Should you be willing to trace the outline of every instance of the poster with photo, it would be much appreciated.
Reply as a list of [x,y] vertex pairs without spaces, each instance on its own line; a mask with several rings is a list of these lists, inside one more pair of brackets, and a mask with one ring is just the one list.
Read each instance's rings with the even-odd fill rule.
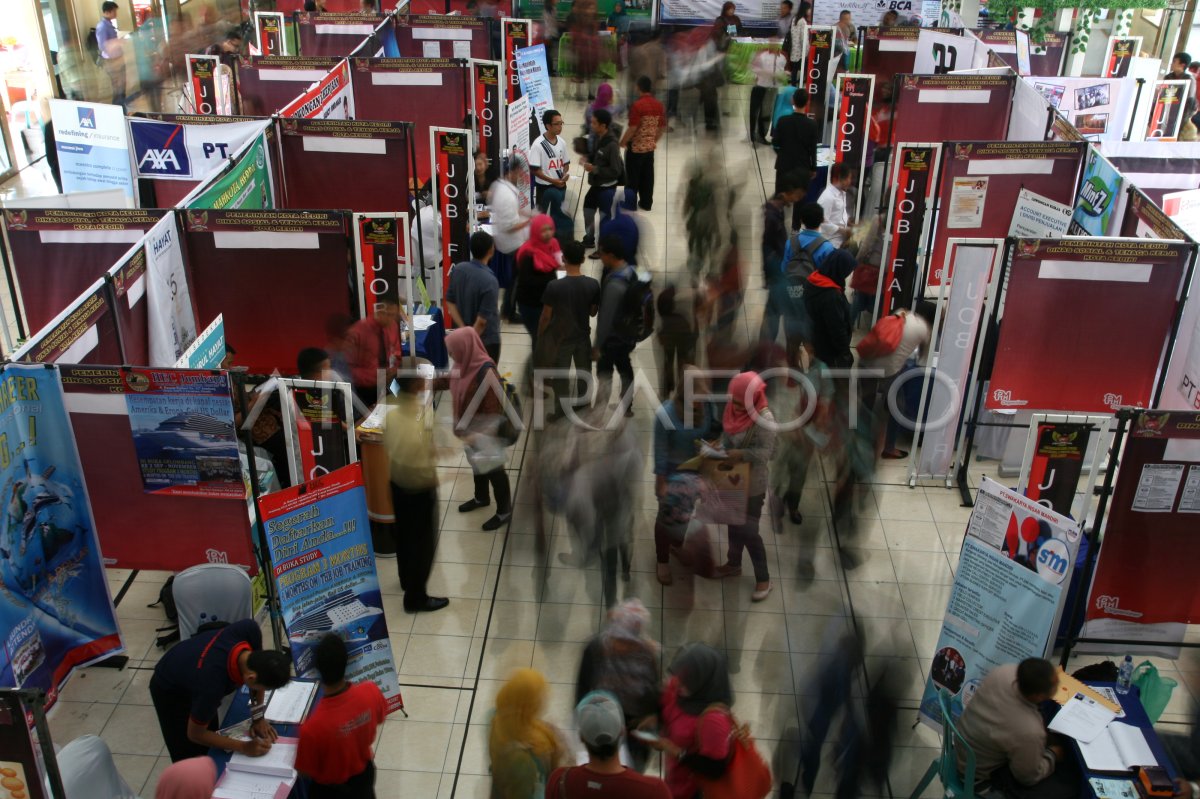
[[983,221],[989,181],[988,176],[980,177],[962,177],[953,179],[947,222],[947,227],[951,229],[977,229]]
[[1037,90],[1053,108],[1059,109],[1065,90],[1065,86],[1038,82],[1037,81],[1034,85]]
[[1075,127],[1085,139],[1095,141],[1119,141],[1123,139],[1134,110],[1134,101],[1138,94],[1138,82],[1132,78],[1038,77],[1033,85],[1045,99]]
[[127,369],[122,371],[127,409],[144,488],[147,493],[226,499],[246,496],[238,447],[228,378],[223,373],[176,370]]

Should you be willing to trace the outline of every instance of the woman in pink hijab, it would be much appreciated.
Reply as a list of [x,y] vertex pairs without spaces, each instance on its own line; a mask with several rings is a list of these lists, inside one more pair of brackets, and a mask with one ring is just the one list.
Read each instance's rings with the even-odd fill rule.
[[155,799],[211,799],[217,779],[216,763],[208,755],[175,762],[160,775],[155,792]]
[[729,525],[729,542],[727,563],[714,571],[717,577],[740,576],[743,550],[748,550],[754,567],[756,583],[751,599],[756,602],[765,600],[772,589],[764,544],[758,528],[767,490],[768,469],[777,442],[773,416],[768,406],[765,382],[754,372],[741,372],[729,382],[730,399],[723,414],[722,445],[731,462],[748,462],[750,470],[746,521],[739,525]]

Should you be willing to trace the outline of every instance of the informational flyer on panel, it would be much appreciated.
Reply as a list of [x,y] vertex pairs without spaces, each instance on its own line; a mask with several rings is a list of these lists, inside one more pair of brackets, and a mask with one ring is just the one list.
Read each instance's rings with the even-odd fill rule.
[[1027,189],[1020,189],[1008,235],[1020,238],[1059,238],[1066,232],[1072,216],[1072,207],[1057,202]]

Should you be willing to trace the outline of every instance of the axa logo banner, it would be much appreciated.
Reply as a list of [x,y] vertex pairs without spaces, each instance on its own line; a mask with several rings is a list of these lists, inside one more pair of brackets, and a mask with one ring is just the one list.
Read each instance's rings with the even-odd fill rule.
[[209,125],[185,124],[132,117],[129,121],[132,139],[136,172],[139,178],[186,180],[202,180],[221,167],[252,138],[261,132],[268,123],[264,121],[222,123]]

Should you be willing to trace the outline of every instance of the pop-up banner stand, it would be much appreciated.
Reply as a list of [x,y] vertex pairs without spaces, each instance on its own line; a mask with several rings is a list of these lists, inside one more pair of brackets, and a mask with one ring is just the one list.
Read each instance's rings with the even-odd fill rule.
[[892,170],[890,196],[879,287],[876,293],[877,305],[873,319],[877,319],[901,309],[913,309],[920,294],[917,290],[926,253],[925,244],[933,212],[942,147],[940,143],[923,143],[901,143],[896,146],[891,161]]
[[408,15],[397,17],[395,32],[400,55],[406,57],[491,59],[489,20],[480,17],[436,14],[432,15]]
[[[366,119],[412,122],[415,132],[439,126],[457,128],[463,126],[471,106],[468,89],[470,74],[468,62],[460,59],[426,59],[422,58],[368,59],[352,59],[356,114]],[[430,144],[426,136],[414,136],[417,181],[423,184],[431,175],[426,171],[430,160]]]
[[407,211],[409,178],[416,172],[411,162],[415,148],[412,138],[413,127],[410,123],[385,121],[281,119],[279,123],[284,208],[302,209],[324,206],[358,210],[367,209]]
[[474,178],[472,136],[468,129],[445,129],[436,127],[429,130],[432,142],[431,169],[434,176],[433,187],[441,223],[443,249],[441,267],[438,275],[423,275],[425,286],[432,301],[441,304],[452,266],[469,258],[469,244],[475,211],[474,200]]
[[191,269],[192,291],[199,319],[211,319],[223,313],[227,340],[238,352],[239,361],[257,374],[270,374],[275,368],[291,373],[299,347],[322,343],[327,322],[354,319],[358,303],[352,301],[351,287],[356,282],[348,272],[353,260],[348,250],[350,238],[346,215],[339,211],[219,211],[188,209],[184,214],[184,243]]
[[470,62],[473,132],[478,149],[487,156],[489,167],[500,163],[501,152],[507,148],[507,127],[504,109],[505,103],[504,92],[505,76],[502,62],[476,59]]
[[[423,243],[423,235],[420,229],[410,243],[409,213],[370,212],[354,214],[352,219],[358,290],[359,318],[367,318],[381,297],[391,292],[402,298],[408,320],[415,320],[417,305],[415,292],[419,291],[424,299],[429,297],[419,274],[415,283],[413,274],[416,261],[411,252],[419,251]],[[417,353],[416,328],[411,323],[408,328],[409,353]]]
[[0,220],[5,248],[10,255],[11,278],[10,286],[14,294],[14,306],[18,311],[19,330],[24,333],[41,329],[95,281],[100,278],[168,212],[163,210],[143,209],[89,210],[57,209],[5,209]]
[[291,485],[298,485],[359,461],[353,423],[355,417],[350,383],[343,382],[309,381],[279,378],[277,384],[283,421],[284,435]]
[[[1089,510],[1095,486],[1104,469],[1103,465],[1112,441],[1110,429],[1114,420],[1113,415],[1032,414],[1016,492],[1072,518],[1084,520]],[[1087,478],[1081,491],[1080,482],[1086,472]]]

